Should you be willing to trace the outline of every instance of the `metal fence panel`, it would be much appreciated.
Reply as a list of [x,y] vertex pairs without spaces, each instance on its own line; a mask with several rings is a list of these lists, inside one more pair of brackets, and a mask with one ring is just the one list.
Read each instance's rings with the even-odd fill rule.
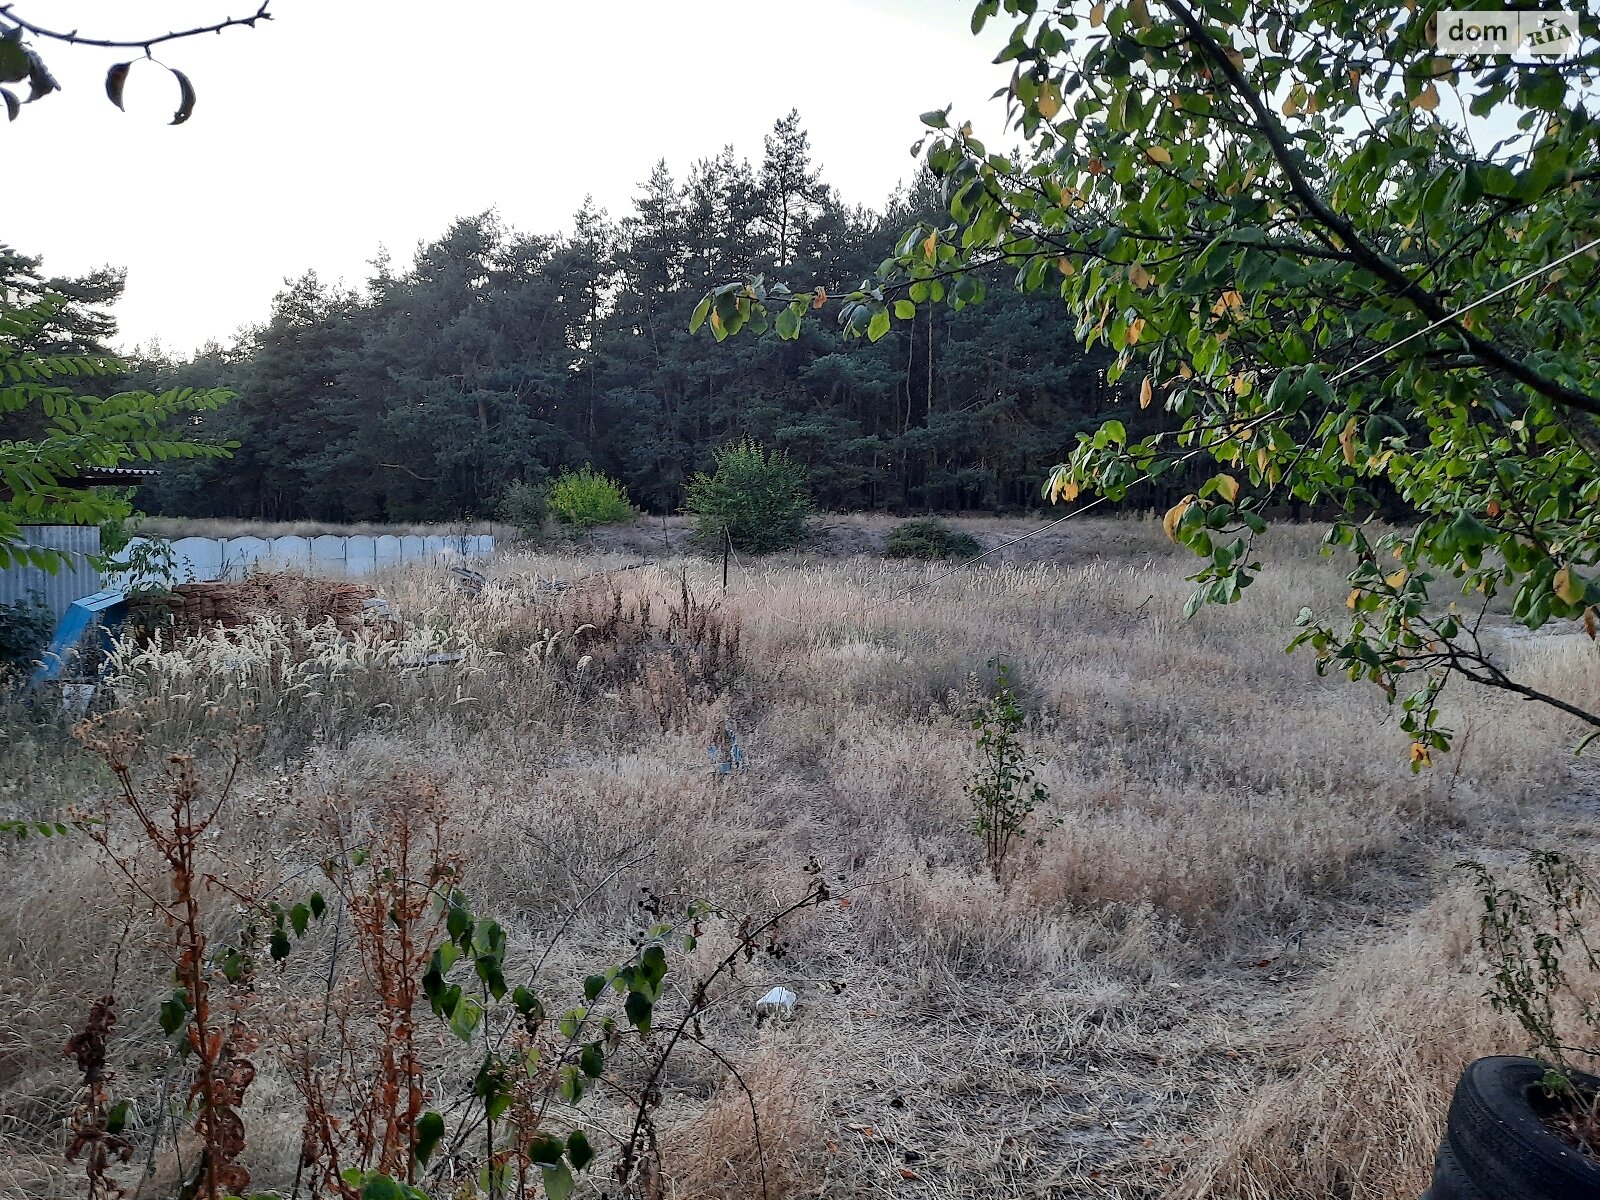
[[88,558],[100,553],[100,531],[98,527],[64,526],[24,526],[22,532],[24,541],[29,545],[68,552],[72,557],[51,573],[32,567],[13,565],[0,571],[0,603],[13,604],[36,594],[58,620],[75,600],[101,590],[100,575]]

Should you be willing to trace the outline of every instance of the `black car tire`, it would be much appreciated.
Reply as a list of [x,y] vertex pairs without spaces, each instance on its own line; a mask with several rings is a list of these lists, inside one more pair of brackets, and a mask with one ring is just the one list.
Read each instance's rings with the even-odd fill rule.
[[[1449,1110],[1445,1141],[1436,1164],[1431,1200],[1577,1200],[1600,1200],[1600,1164],[1546,1128],[1534,1106],[1546,1069],[1533,1059],[1496,1055],[1478,1060],[1468,1066],[1457,1086]],[[1600,1088],[1600,1079],[1580,1075],[1573,1080],[1582,1088]]]

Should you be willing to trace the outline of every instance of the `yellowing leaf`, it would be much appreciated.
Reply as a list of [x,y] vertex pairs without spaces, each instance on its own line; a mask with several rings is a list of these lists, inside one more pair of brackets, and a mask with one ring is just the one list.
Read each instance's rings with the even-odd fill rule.
[[1087,168],[1088,172],[1092,175],[1099,175],[1105,171],[1103,160],[1097,156],[1088,159]]
[[1141,385],[1139,401],[1141,409],[1147,409],[1151,404],[1153,397],[1153,387],[1149,376],[1146,376]]
[[1354,443],[1357,426],[1357,418],[1352,416],[1347,422],[1339,437],[1339,441],[1345,462],[1351,466],[1355,466],[1356,458]]
[[1135,319],[1128,324],[1126,335],[1126,341],[1128,345],[1134,345],[1139,341],[1145,326],[1145,320],[1141,317]]
[[812,309],[820,309],[826,301],[827,295],[825,288],[819,285],[816,290],[812,302]]
[[1403,568],[1386,576],[1385,581],[1388,586],[1394,589],[1400,588],[1404,583],[1408,576],[1408,570]]
[[1153,145],[1145,148],[1145,153],[1152,161],[1162,164],[1170,164],[1172,160],[1171,154],[1165,147],[1158,145]]
[[1430,81],[1425,88],[1415,97],[1410,102],[1411,107],[1431,112],[1437,108],[1440,98],[1436,85]]
[[1092,6],[1090,14],[1090,26],[1097,28],[1104,24],[1105,12],[1105,4],[1102,2],[1097,2]]
[[1244,397],[1252,390],[1252,384],[1248,375],[1240,374],[1232,378],[1232,390],[1236,396]]
[[1591,606],[1584,611],[1583,620],[1585,631],[1592,641],[1597,640],[1597,625],[1595,608]]
[[1134,263],[1128,269],[1128,277],[1135,287],[1142,290],[1148,287],[1151,281],[1151,276],[1145,267],[1139,263]]
[[1237,315],[1243,311],[1244,304],[1242,296],[1237,290],[1228,290],[1222,294],[1212,307],[1212,316],[1220,316],[1225,312],[1231,312]]
[[1491,519],[1496,518],[1501,514],[1502,508],[1498,501],[1491,499],[1488,503],[1486,508],[1487,514]]
[[1141,30],[1149,28],[1150,22],[1146,0],[1131,0],[1128,7],[1130,21]]
[[1193,377],[1194,371],[1188,362],[1184,361],[1179,363],[1178,369],[1180,378],[1187,380]]
[[1583,599],[1586,590],[1582,580],[1575,576],[1569,568],[1564,568],[1556,573],[1553,582],[1553,589],[1558,597],[1567,604],[1577,604]]
[[1358,589],[1352,589],[1347,598],[1346,603],[1347,609],[1354,610],[1356,607],[1362,592]]
[[1040,88],[1035,102],[1035,106],[1040,115],[1047,121],[1052,119],[1059,111],[1062,105],[1060,94],[1056,84],[1052,81],[1046,81]]
[[1070,469],[1062,464],[1053,470],[1044,489],[1045,495],[1052,504],[1063,500],[1069,503],[1076,499],[1081,490],[1080,485],[1071,478]]
[[925,259],[930,263],[934,262],[936,257],[937,239],[937,233],[930,233],[923,243],[922,247]]
[[1070,259],[1065,256],[1060,256],[1057,260],[1057,268],[1063,276],[1070,277],[1075,274],[1075,268]]
[[1162,521],[1162,527],[1167,537],[1171,540],[1176,541],[1176,529],[1184,514],[1194,501],[1196,497],[1191,494],[1186,496],[1166,512]]
[[1227,474],[1220,474],[1216,477],[1217,483],[1217,492],[1230,504],[1235,503],[1240,492],[1240,485],[1237,479]]
[[1431,756],[1431,748],[1423,742],[1413,741],[1410,746],[1410,761],[1415,765],[1423,767],[1431,767],[1432,763]]

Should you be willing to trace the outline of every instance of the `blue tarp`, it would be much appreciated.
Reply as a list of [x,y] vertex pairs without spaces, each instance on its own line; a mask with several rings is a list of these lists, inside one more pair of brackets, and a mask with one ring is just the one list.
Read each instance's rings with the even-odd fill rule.
[[73,602],[62,616],[31,680],[34,685],[60,679],[73,660],[90,648],[85,642],[92,630],[97,630],[101,647],[110,647],[110,628],[121,623],[126,613],[126,594],[120,590],[106,590],[84,597]]

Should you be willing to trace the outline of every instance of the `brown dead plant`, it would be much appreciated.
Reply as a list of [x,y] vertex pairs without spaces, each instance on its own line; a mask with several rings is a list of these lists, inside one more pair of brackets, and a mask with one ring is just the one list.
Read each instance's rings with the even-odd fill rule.
[[[239,1160],[245,1144],[240,1107],[256,1072],[248,1056],[257,1043],[242,1018],[250,971],[247,959],[239,954],[213,956],[210,951],[212,921],[206,894],[216,890],[217,880],[203,868],[204,840],[226,805],[255,729],[240,727],[229,745],[215,744],[216,772],[202,771],[196,752],[163,752],[150,745],[136,710],[117,710],[84,722],[74,732],[84,747],[102,758],[116,783],[97,813],[74,813],[138,897],[159,914],[168,933],[165,950],[171,962],[174,990],[160,1008],[161,1026],[193,1066],[189,1098],[195,1109],[194,1127],[204,1146],[200,1161],[180,1194],[181,1200],[215,1200],[244,1191],[251,1177]],[[126,843],[120,833],[130,817],[137,840]],[[98,1161],[90,1157],[91,1182]]]

